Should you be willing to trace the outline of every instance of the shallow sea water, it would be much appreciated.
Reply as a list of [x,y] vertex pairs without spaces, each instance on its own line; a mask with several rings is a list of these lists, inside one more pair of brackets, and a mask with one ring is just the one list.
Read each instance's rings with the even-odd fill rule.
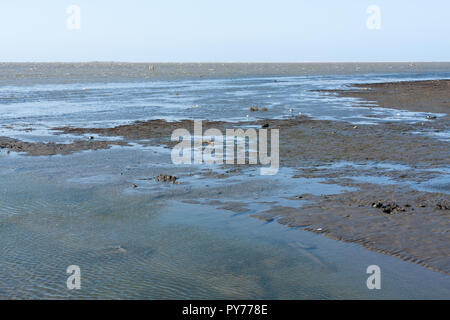
[[[266,209],[267,203],[292,206],[292,196],[299,193],[330,194],[342,192],[350,188],[326,183],[319,179],[296,179],[295,187],[285,180],[296,173],[284,168],[273,178],[259,176],[256,168],[251,168],[242,175],[219,180],[200,173],[206,168],[220,174],[221,167],[181,167],[170,164],[170,150],[160,147],[133,146],[64,156],[36,157],[0,153],[0,298],[176,299],[278,299],[321,299],[450,298],[450,280],[447,276],[401,260],[364,249],[358,245],[340,242],[296,228],[289,228],[274,222],[269,223],[252,218],[249,214]],[[414,72],[393,69],[389,74],[386,66],[373,69],[367,74],[324,71],[296,76],[288,73],[284,76],[260,73],[245,75],[239,73],[201,79],[194,77],[138,78],[117,74],[108,75],[106,66],[98,67],[108,76],[96,78],[92,76],[65,78],[59,75],[72,72],[71,66],[53,69],[46,66],[0,65],[5,71],[0,77],[0,136],[9,136],[31,141],[72,141],[73,136],[55,136],[48,128],[61,125],[108,126],[155,118],[175,120],[187,118],[202,119],[244,120],[250,105],[266,106],[269,110],[263,117],[290,117],[290,108],[319,119],[343,120],[358,123],[369,121],[423,121],[424,114],[402,111],[399,119],[392,110],[349,107],[362,102],[352,99],[337,99],[308,91],[313,89],[336,88],[355,82],[391,81],[450,77],[448,66]],[[247,204],[248,212],[238,213],[222,209],[213,203],[187,203],[191,198],[242,202],[243,194]],[[382,269],[382,290],[368,290],[366,268],[374,263]],[[82,289],[69,291],[66,286],[68,265],[80,265]],[[142,180],[166,171],[181,176],[180,185],[164,185]],[[428,183],[434,188],[448,184],[448,174]],[[408,170],[401,166],[386,163],[384,169]],[[30,68],[47,68],[43,76]],[[9,82],[5,72],[14,75]],[[28,132],[22,131],[30,126],[35,130]],[[366,117],[376,112],[378,118]],[[130,188],[134,182],[138,189]]]

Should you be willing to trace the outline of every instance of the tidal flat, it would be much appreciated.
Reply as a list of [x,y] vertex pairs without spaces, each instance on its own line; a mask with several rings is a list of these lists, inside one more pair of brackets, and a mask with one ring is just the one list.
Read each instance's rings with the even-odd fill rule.
[[[205,299],[209,298],[302,299],[345,299],[427,298],[448,299],[450,295],[450,195],[450,80],[450,64],[172,64],[0,64],[0,177],[0,221],[2,248],[0,259],[0,298],[84,298]],[[194,120],[203,120],[204,129],[251,128],[279,129],[280,135],[280,169],[275,176],[260,176],[259,165],[202,164],[174,165],[171,161],[171,133],[176,129],[193,130]],[[382,290],[366,289],[366,267],[378,264],[382,271]],[[68,265],[79,265],[82,271],[82,290],[68,291],[66,285]],[[160,175],[176,177],[176,183],[167,183]]]

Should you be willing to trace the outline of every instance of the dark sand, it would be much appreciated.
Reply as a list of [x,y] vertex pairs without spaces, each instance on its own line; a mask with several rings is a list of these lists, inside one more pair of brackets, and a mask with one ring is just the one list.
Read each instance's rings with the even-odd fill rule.
[[123,146],[128,144],[126,142],[116,141],[95,141],[90,139],[88,140],[77,140],[71,143],[65,144],[30,142],[26,142],[11,138],[5,137],[0,137],[0,150],[5,149],[8,153],[12,151],[22,153],[25,155],[32,156],[61,155],[66,155],[85,150],[94,150],[107,149],[114,145],[119,145]]
[[441,113],[450,114],[450,80],[437,80],[433,81],[424,81],[402,82],[363,84],[353,84],[354,90],[350,89],[346,90],[319,90],[319,92],[324,92],[335,93],[343,97],[349,97],[360,98],[371,101],[376,101],[380,107],[396,109],[405,109],[411,111]]
[[[450,80],[394,83],[356,85],[348,90],[322,91],[326,94],[337,94],[344,97],[356,97],[377,102],[382,107],[428,112],[447,113],[446,117],[431,119],[424,118],[423,122],[414,124],[388,123],[355,126],[344,122],[313,120],[306,117],[295,117],[283,120],[263,120],[243,123],[203,122],[204,128],[213,127],[220,129],[249,124],[267,125],[271,128],[280,128],[280,166],[298,169],[298,174],[290,178],[295,185],[297,177],[315,178],[327,178],[330,183],[356,187],[358,191],[326,196],[299,195],[299,199],[310,200],[310,204],[300,208],[272,206],[253,216],[269,221],[276,219],[280,223],[318,233],[340,240],[358,243],[369,249],[398,257],[444,273],[450,274],[450,227],[449,194],[413,190],[408,184],[382,186],[369,183],[359,183],[345,178],[349,171],[339,169],[317,170],[317,166],[343,161],[359,162],[380,162],[404,164],[414,168],[431,169],[450,165],[450,151],[448,142],[415,133],[420,132],[438,131],[449,128],[450,94]],[[31,155],[68,153],[80,150],[93,150],[107,147],[111,144],[124,144],[130,141],[146,140],[145,144],[164,145],[171,146],[170,135],[175,128],[186,128],[192,132],[193,124],[191,120],[176,122],[167,122],[163,120],[154,120],[111,128],[54,128],[57,133],[84,134],[95,134],[106,136],[120,136],[124,138],[124,142],[80,141],[68,146],[28,143],[6,138],[0,139],[0,147],[25,152]],[[394,170],[388,174],[399,181],[424,181],[434,173],[424,174],[413,170],[401,172]],[[252,195],[243,195],[242,203],[224,202],[221,207],[234,211],[246,211],[245,199]],[[215,177],[219,179],[234,173],[224,173]],[[358,175],[358,169],[352,169],[350,173]],[[310,165],[310,169],[299,169]],[[226,193],[221,196],[226,200]]]

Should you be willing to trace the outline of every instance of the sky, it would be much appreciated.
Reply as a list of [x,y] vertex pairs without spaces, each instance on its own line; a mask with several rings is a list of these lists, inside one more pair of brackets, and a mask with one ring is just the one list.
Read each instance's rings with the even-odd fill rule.
[[[300,62],[395,61],[450,61],[450,1],[446,0],[285,0],[125,0],[1,0],[0,5],[0,62],[116,61],[137,62]],[[80,9],[79,13],[67,10],[72,5]]]

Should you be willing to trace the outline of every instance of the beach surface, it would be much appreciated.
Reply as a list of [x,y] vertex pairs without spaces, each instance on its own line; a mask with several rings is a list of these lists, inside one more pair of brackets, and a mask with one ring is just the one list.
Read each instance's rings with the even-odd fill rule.
[[[205,219],[228,212],[239,217],[246,217],[269,225],[278,224],[300,233],[305,231],[336,240],[360,245],[366,249],[431,269],[437,278],[428,283],[441,283],[443,298],[450,287],[448,276],[450,272],[450,80],[443,79],[390,81],[372,75],[359,82],[353,77],[334,88],[323,79],[312,87],[307,87],[299,99],[317,99],[317,105],[329,104],[333,113],[321,115],[316,107],[299,114],[300,107],[289,110],[292,105],[276,103],[276,90],[264,88],[265,98],[274,104],[262,103],[255,94],[258,111],[249,111],[253,95],[246,92],[245,100],[237,101],[246,105],[225,120],[206,113],[204,105],[192,107],[196,100],[189,100],[181,112],[194,115],[190,118],[183,114],[169,120],[156,114],[143,119],[97,126],[90,120],[82,125],[77,121],[49,121],[43,133],[33,135],[37,130],[29,120],[19,126],[17,120],[3,123],[3,129],[14,133],[0,138],[1,156],[6,163],[4,174],[13,179],[15,170],[13,159],[26,162],[20,167],[40,179],[47,175],[48,179],[102,190],[102,201],[108,201],[107,191],[112,187],[124,202],[157,207],[163,212],[177,209],[205,212],[192,220]],[[254,128],[280,129],[280,169],[278,175],[265,177],[258,174],[259,167],[250,165],[178,166],[170,164],[171,132],[182,127],[192,132],[196,117],[203,120],[203,129]],[[274,231],[280,238],[287,237],[286,252],[293,250],[313,264],[332,273],[335,262],[327,262],[329,251],[325,250],[316,256],[314,247],[292,239],[283,232]],[[258,80],[257,86],[283,86],[283,77],[271,79],[284,65],[272,65],[262,73],[270,79]],[[329,68],[363,68],[365,72],[373,66],[322,65],[317,74],[330,72]],[[138,221],[142,207],[132,209],[133,220],[128,222],[127,238]],[[206,65],[206,71],[214,69],[217,77],[229,77],[225,67]],[[154,179],[161,174],[177,177],[177,184],[164,183]],[[78,158],[72,172],[63,169],[66,157]],[[116,257],[121,250],[119,245],[97,254]],[[264,285],[255,297],[278,297],[283,295],[274,288],[274,296],[264,294]],[[259,76],[259,65],[251,65],[245,69],[254,77]],[[184,95],[178,87],[171,91],[170,99],[178,99]],[[243,234],[257,232],[261,225],[251,223]],[[402,64],[396,68],[433,68],[435,65],[421,66]],[[44,167],[31,169],[33,158],[44,163]],[[127,250],[138,255],[143,253],[128,242]],[[298,65],[285,72],[295,74],[306,66]],[[181,224],[187,217],[176,212],[174,219]],[[231,287],[225,297],[239,296]],[[165,65],[154,64],[152,70],[161,70]],[[111,211],[119,220],[123,211]],[[382,66],[380,73],[393,69],[388,66]],[[233,223],[225,219],[219,222],[223,226]],[[188,74],[189,65],[178,67]],[[1,223],[7,225],[15,218],[10,217]],[[235,275],[231,270],[222,270],[224,274]],[[246,85],[251,79],[242,84],[243,90],[249,90]],[[260,111],[263,105],[268,105],[268,111]],[[106,158],[98,163],[92,157]],[[58,169],[51,169],[53,161]],[[303,88],[302,83],[293,88]],[[316,296],[310,292],[305,297]]]

